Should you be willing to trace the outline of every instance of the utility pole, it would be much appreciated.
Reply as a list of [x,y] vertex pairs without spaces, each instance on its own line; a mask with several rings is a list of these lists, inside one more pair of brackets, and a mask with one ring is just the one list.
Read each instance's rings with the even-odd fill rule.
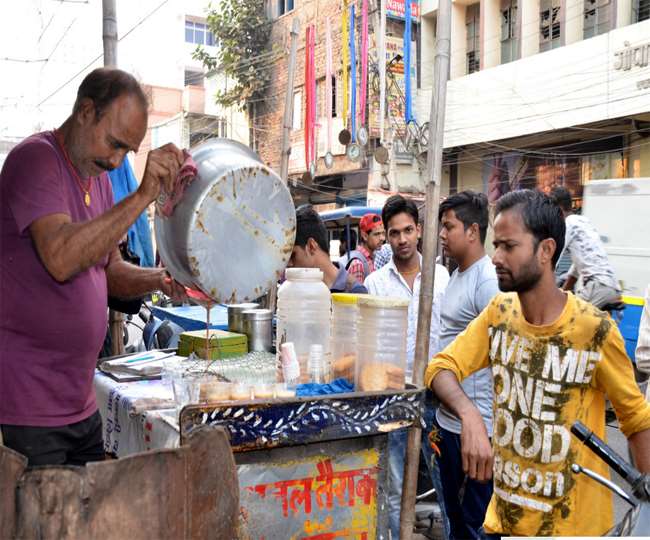
[[[288,182],[288,167],[291,150],[291,140],[290,136],[293,125],[293,96],[298,40],[300,23],[298,17],[294,17],[292,21],[292,26],[290,32],[290,51],[287,72],[287,83],[283,124],[281,163],[280,175],[282,182],[286,185]],[[268,294],[268,298],[267,307],[273,312],[275,311],[277,298],[277,287],[274,282]]]
[[299,29],[300,24],[298,18],[294,17],[290,34],[290,53],[288,65],[284,115],[280,174],[282,181],[286,184],[288,180],[288,168],[289,158],[291,151],[291,141],[290,137],[293,121],[293,95],[298,41]]
[[[117,24],[115,0],[102,0],[102,32],[104,56],[104,67],[117,67]],[[111,353],[113,356],[124,354],[123,332],[124,318],[124,313],[110,309],[109,312],[109,324],[111,339]]]
[[[413,371],[413,384],[421,387],[429,355],[429,342],[434,286],[438,239],[438,213],[440,194],[446,97],[450,58],[451,16],[451,0],[440,0],[438,5],[436,52],[434,63],[434,86],[432,97],[430,115],[430,136],[427,160],[426,210],[423,249],[423,258],[416,344]],[[401,505],[400,538],[404,540],[411,540],[414,525],[418,467],[421,447],[421,427],[409,427]]]
[[104,62],[104,67],[117,67],[117,24],[115,0],[102,0],[103,30],[102,36],[103,38]]

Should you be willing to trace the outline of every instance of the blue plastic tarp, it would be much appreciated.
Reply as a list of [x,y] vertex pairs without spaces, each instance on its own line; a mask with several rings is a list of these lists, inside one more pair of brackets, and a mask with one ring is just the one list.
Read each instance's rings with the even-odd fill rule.
[[[129,250],[140,258],[140,265],[144,267],[152,267],[155,265],[152,242],[151,233],[146,212],[145,210],[137,219],[133,225],[128,229],[128,244]],[[116,204],[130,194],[138,189],[138,183],[128,160],[125,158],[119,167],[109,172],[113,190],[114,200]]]
[[[183,306],[162,308],[158,306],[152,306],[152,311],[155,316],[162,320],[167,319],[179,325],[186,331],[206,330],[206,309],[201,306]],[[214,305],[210,311],[210,329],[228,330],[228,322],[227,307],[224,305]]]

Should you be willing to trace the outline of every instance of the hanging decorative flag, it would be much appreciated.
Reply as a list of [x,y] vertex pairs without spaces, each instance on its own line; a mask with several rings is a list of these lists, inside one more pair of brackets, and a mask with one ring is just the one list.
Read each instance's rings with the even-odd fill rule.
[[389,160],[389,151],[383,146],[384,138],[384,122],[386,111],[386,17],[386,4],[385,0],[380,0],[380,22],[378,43],[379,77],[379,144],[375,150],[374,156],[376,161],[381,164],[387,164]]
[[311,78],[311,94],[312,98],[311,105],[311,118],[312,122],[311,133],[311,158],[312,158],[310,171],[313,178],[315,177],[317,158],[316,133],[317,125],[316,121],[317,115],[316,107],[317,93],[315,70],[315,49],[316,27],[312,23],[310,50]]
[[414,119],[412,111],[411,73],[411,29],[412,25],[411,8],[411,1],[405,1],[405,20],[404,43],[404,78],[405,86],[405,121],[407,124]]
[[367,82],[368,76],[368,0],[362,0],[361,48],[361,73],[360,96],[360,125],[358,129],[357,136],[359,143],[364,147],[368,142],[368,131],[366,125]]
[[351,87],[350,91],[351,95],[351,108],[350,112],[351,124],[351,132],[352,142],[356,142],[356,102],[357,80],[357,76],[356,72],[357,68],[355,41],[355,9],[354,4],[350,6],[350,20],[349,29],[350,27],[349,41],[350,55]]
[[306,49],[305,60],[305,127],[304,131],[305,135],[305,158],[306,168],[313,176],[314,172],[315,152],[315,75],[314,66],[315,28],[312,24],[306,27],[305,51]]
[[[342,28],[341,27],[342,41],[342,61],[343,59],[342,73],[343,107],[344,130],[346,129],[349,116],[349,43],[348,0],[343,0],[343,6],[341,18]],[[342,140],[341,140],[341,144],[348,144]],[[342,133],[338,136],[341,138]]]
[[380,88],[379,93],[380,106],[379,115],[379,132],[380,144],[383,144],[384,130],[384,122],[386,111],[386,41],[385,37],[386,31],[386,19],[385,0],[380,0],[380,18],[379,41],[379,50],[378,54],[379,64],[379,84]]
[[331,151],[332,129],[332,114],[333,106],[332,83],[332,53],[331,30],[330,20],[329,16],[326,20],[326,35],[325,39],[326,43],[326,97],[325,102],[327,118],[327,149],[324,160],[325,165],[329,170],[333,165],[333,156]]
[[357,133],[356,129],[357,119],[356,105],[357,91],[357,65],[355,43],[355,7],[354,4],[350,6],[350,40],[351,72],[351,109],[350,113],[351,121],[351,141],[346,150],[346,155],[351,161],[356,162],[361,160],[361,147],[356,141]]
[[304,76],[305,86],[305,119],[304,136],[305,160],[306,170],[309,171],[310,165],[310,125],[311,127],[310,118],[310,102],[311,86],[309,85],[310,75],[310,56],[309,52],[310,34],[310,26],[307,25],[305,37],[305,72]]

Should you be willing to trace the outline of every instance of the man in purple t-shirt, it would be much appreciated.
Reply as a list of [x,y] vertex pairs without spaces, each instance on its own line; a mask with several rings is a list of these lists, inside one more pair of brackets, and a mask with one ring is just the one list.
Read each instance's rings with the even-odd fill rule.
[[57,130],[32,135],[10,151],[0,174],[0,429],[5,445],[27,456],[31,465],[56,464],[81,464],[103,458],[102,426],[95,400],[92,374],[107,328],[107,295],[130,299],[157,290],[176,297],[183,295],[180,285],[168,279],[164,269],[140,268],[122,261],[117,244],[144,209],[157,198],[162,187],[170,192],[183,159],[182,151],[170,144],[150,152],[139,189],[115,206],[107,171],[119,166],[127,153],[138,149],[147,129],[147,100],[137,80],[121,70],[100,68],[90,73],[81,84],[71,116]]

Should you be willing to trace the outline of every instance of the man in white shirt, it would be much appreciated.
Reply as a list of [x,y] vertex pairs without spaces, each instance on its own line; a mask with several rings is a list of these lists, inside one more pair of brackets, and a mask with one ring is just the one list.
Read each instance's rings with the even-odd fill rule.
[[[410,301],[408,313],[407,362],[407,379],[409,383],[412,375],[418,315],[422,259],[417,247],[421,232],[417,207],[414,202],[396,194],[387,200],[382,211],[382,218],[392,250],[393,256],[389,263],[368,276],[364,283],[369,293],[374,295],[406,298]],[[399,538],[399,522],[406,442],[406,430],[399,430],[389,434],[389,473],[390,481],[388,501],[389,511],[389,524],[392,539]],[[440,301],[449,280],[449,274],[443,266],[436,264],[430,339],[430,356],[439,351],[440,319]],[[424,443],[422,447],[427,466],[431,464],[431,449],[428,443],[428,433],[433,421],[433,403],[427,403],[424,420],[429,429],[423,431]]]
[[575,284],[575,295],[599,308],[621,302],[621,291],[615,276],[613,268],[609,261],[599,234],[590,221],[584,216],[574,214],[572,210],[572,201],[570,192],[564,187],[556,186],[552,191],[550,196],[553,202],[561,209],[564,216],[566,225],[565,250],[571,257],[572,265],[563,289],[572,290]]

